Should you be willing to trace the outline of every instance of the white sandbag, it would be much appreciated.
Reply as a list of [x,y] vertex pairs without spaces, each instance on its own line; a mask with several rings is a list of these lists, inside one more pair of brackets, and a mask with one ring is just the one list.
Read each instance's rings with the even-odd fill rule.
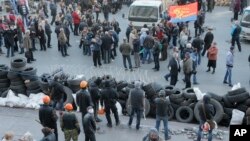
[[72,79],[74,80],[86,80],[86,78],[83,74],[81,75],[77,75],[77,76]]
[[202,100],[204,95],[206,94],[204,93],[202,93],[200,89],[198,87],[194,87],[193,89],[196,95],[197,99],[198,100]]
[[74,101],[76,105],[77,109],[76,111],[79,112],[80,110],[79,106],[77,105],[76,98],[76,94],[72,94]]
[[20,99],[19,97],[15,96],[14,92],[11,90],[9,90],[7,95],[6,98],[6,106],[11,107],[18,107],[18,103]]
[[122,115],[122,108],[120,103],[118,102],[116,102],[116,106],[118,113],[118,115]]
[[6,106],[6,98],[4,98],[0,97],[0,106]]
[[232,117],[230,123],[230,125],[241,125],[243,121],[243,119],[245,115],[245,113],[239,110],[235,109],[233,109],[232,113]]
[[235,90],[241,88],[241,84],[239,83],[235,84],[234,84],[231,90]]

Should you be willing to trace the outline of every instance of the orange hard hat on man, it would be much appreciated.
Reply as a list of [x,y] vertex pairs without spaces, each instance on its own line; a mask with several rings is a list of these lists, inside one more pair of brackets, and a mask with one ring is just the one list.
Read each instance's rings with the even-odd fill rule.
[[46,96],[43,97],[43,103],[45,104],[49,104],[50,102],[50,97],[46,95]]
[[80,89],[81,88],[83,89],[87,87],[88,83],[87,81],[81,81],[80,85]]
[[70,111],[74,110],[73,109],[73,107],[71,103],[68,103],[64,106],[65,110]]

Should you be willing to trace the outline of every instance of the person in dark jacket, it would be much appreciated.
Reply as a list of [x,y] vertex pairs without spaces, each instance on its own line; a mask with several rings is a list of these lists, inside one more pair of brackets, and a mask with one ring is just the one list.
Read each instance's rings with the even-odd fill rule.
[[235,48],[235,41],[237,44],[239,52],[241,52],[241,48],[240,37],[241,30],[242,30],[240,26],[238,21],[235,21],[235,25],[233,25],[232,30],[231,37],[232,35],[231,46],[234,46]]
[[209,26],[208,31],[205,36],[204,41],[204,48],[202,52],[202,56],[204,56],[206,52],[210,47],[213,41],[214,37],[213,33],[212,32],[212,28],[210,27]]
[[[203,98],[203,103],[199,105],[198,109],[200,118],[200,122],[198,134],[197,141],[201,141],[202,131],[202,125],[208,120],[213,120],[214,110],[213,104],[212,106],[210,103],[210,97],[208,95],[204,95]],[[208,141],[212,141],[212,129],[208,131]]]
[[150,50],[153,48],[154,44],[154,37],[153,39],[152,35],[149,35],[149,31],[146,31],[147,35],[145,38],[144,42],[143,43],[144,50],[143,54],[143,58],[142,63],[143,65],[146,60],[148,61],[149,64],[151,61],[151,54]]
[[233,19],[236,20],[238,20],[238,16],[241,9],[241,0],[234,0],[234,5],[233,9],[234,15]]
[[60,118],[61,128],[64,133],[65,141],[70,141],[72,139],[74,141],[78,141],[78,137],[80,129],[79,123],[77,118],[75,114],[72,112],[73,108],[72,104],[68,103],[67,103],[64,108],[65,108],[66,112],[62,113],[61,114]]
[[77,92],[76,97],[76,102],[80,109],[80,111],[82,115],[82,121],[84,117],[84,116],[87,112],[87,108],[88,106],[92,106],[93,105],[91,97],[87,89],[88,83],[86,81],[82,81],[80,84],[80,86],[81,90]]
[[5,46],[7,49],[7,53],[6,57],[9,57],[11,53],[11,57],[15,56],[14,55],[14,38],[15,34],[14,30],[14,26],[11,26],[10,29],[7,25],[6,28],[6,29],[3,33],[4,40]]
[[197,19],[194,23],[195,32],[195,36],[196,38],[198,34],[202,34],[202,27],[204,23],[204,17],[202,11],[199,11],[197,17]]
[[50,48],[51,48],[51,43],[50,45],[51,41],[51,35],[52,31],[50,26],[47,19],[46,21],[45,19],[45,32],[47,36],[48,41],[47,42],[47,47]]
[[175,86],[177,82],[178,78],[178,74],[180,71],[180,65],[178,55],[178,53],[174,53],[173,56],[173,57],[169,62],[168,67],[170,71],[170,78],[171,76],[170,85],[171,85]]
[[93,100],[94,115],[96,122],[100,122],[103,121],[99,118],[98,117],[97,113],[99,108],[100,95],[100,91],[98,87],[98,82],[97,80],[95,81],[91,83],[90,82],[89,88],[89,92],[91,96],[92,102]]
[[161,49],[160,47],[160,43],[158,38],[155,38],[154,43],[154,45],[152,49],[153,58],[154,58],[155,67],[153,68],[151,68],[155,71],[159,71],[160,67],[159,57]]
[[58,118],[56,114],[56,112],[53,108],[49,106],[50,102],[50,97],[48,96],[44,96],[43,99],[43,103],[45,104],[41,105],[41,106],[39,110],[39,118],[40,122],[43,127],[48,127],[54,130],[55,135],[56,137],[56,141],[58,141],[57,122],[56,124],[56,122]]
[[129,67],[130,70],[133,71],[132,66],[131,59],[130,55],[132,51],[132,48],[128,42],[127,44],[127,39],[125,38],[124,37],[123,42],[120,46],[120,48],[119,48],[121,53],[123,57],[123,64],[126,71],[128,70],[126,63],[126,59],[128,61]]
[[116,123],[116,125],[119,125],[120,124],[117,108],[115,104],[116,104],[118,98],[118,94],[117,91],[112,88],[111,87],[110,82],[108,81],[106,81],[104,85],[106,86],[104,87],[106,88],[102,89],[101,94],[101,106],[102,108],[105,103],[105,108],[107,123],[108,121],[107,126],[111,128],[112,127],[112,123],[110,115],[110,112],[111,110],[114,115]]
[[58,110],[63,110],[63,101],[65,93],[64,91],[64,87],[59,81],[58,83],[58,79],[56,76],[52,82],[51,82],[50,86],[51,98],[53,101],[52,107]]
[[103,9],[104,19],[107,21],[109,21],[109,18],[110,6],[109,6],[107,1],[105,1],[104,3],[103,1],[102,11]]
[[133,45],[134,58],[135,64],[135,68],[139,68],[140,66],[140,42],[139,35],[138,37],[137,35],[135,40],[134,38]]
[[56,141],[56,137],[54,133],[54,130],[47,127],[43,127],[45,128],[42,128],[42,132],[44,136],[40,141]]
[[41,25],[40,25],[37,32],[37,36],[39,40],[40,46],[40,51],[43,51],[41,50],[46,51],[46,39],[44,30]]
[[94,117],[94,108],[93,110],[92,106],[89,106],[87,109],[88,113],[84,116],[83,123],[83,127],[85,135],[85,141],[96,141],[95,134],[95,133],[97,129],[97,128]]
[[54,1],[51,1],[49,7],[50,5],[51,17],[52,15],[52,20],[50,24],[51,24],[52,26],[55,21],[57,13],[57,6]]
[[159,95],[159,97],[154,100],[154,101],[156,105],[156,128],[158,131],[159,133],[160,122],[163,121],[164,128],[164,132],[165,140],[168,140],[172,137],[168,135],[168,115],[169,111],[170,101],[166,99],[166,94],[165,90],[160,90]]
[[96,37],[91,40],[91,44],[90,47],[93,53],[93,58],[94,66],[97,67],[97,62],[100,68],[102,66],[101,61],[101,46],[102,42],[100,38],[98,37]]
[[109,63],[110,63],[111,57],[111,47],[113,43],[113,39],[112,38],[109,34],[110,33],[106,31],[104,36],[102,38],[102,43],[101,47],[103,51],[102,57],[103,55],[104,64]]
[[129,120],[128,125],[130,127],[133,121],[134,113],[136,113],[137,120],[136,121],[136,129],[139,130],[140,126],[140,122],[142,113],[144,112],[145,102],[145,93],[141,88],[141,83],[137,81],[135,83],[135,88],[130,90],[129,98],[128,99],[128,103],[130,104],[127,104],[131,107],[131,111]]
[[198,54],[197,58],[198,56],[197,60],[198,58],[198,63],[200,66],[201,60],[201,52],[203,47],[204,41],[200,38],[200,34],[198,34],[196,38],[192,41],[192,45],[195,50],[197,51],[197,56]]

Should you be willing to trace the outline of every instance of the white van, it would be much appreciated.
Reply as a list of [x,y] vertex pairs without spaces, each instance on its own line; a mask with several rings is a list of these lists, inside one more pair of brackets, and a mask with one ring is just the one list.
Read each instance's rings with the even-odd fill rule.
[[148,27],[152,26],[153,23],[157,24],[160,23],[161,19],[162,19],[163,13],[166,9],[163,1],[159,0],[136,0],[130,5],[129,9],[128,18],[129,22],[132,22],[133,26],[138,29],[141,27],[143,27],[144,24],[147,24]]
[[240,21],[240,25],[242,29],[240,37],[243,39],[250,40],[250,6],[249,6],[245,9],[244,10],[242,17]]

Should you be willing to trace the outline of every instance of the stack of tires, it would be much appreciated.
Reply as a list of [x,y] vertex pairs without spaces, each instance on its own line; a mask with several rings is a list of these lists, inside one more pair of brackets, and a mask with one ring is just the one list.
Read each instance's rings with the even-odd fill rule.
[[122,109],[122,114],[125,115],[127,114],[126,106],[126,102],[128,98],[130,90],[130,88],[126,86],[128,86],[128,83],[125,81],[120,81],[118,82],[117,83],[117,87],[118,97],[118,101],[121,105]]
[[9,67],[3,64],[1,64],[0,67],[0,97],[2,96],[2,92],[3,93],[9,89],[10,83],[10,82],[7,76],[9,69]]
[[[225,95],[223,96],[221,101],[224,107],[224,112],[223,119],[221,123],[222,125],[227,126],[228,126],[232,117],[232,113],[233,109],[237,109],[245,113],[250,105],[250,96],[249,91],[248,93],[244,87],[234,90],[230,91]],[[246,123],[246,118],[244,118],[243,124]]]
[[27,67],[26,69],[22,71],[21,75],[24,82],[25,82],[25,87],[26,85],[27,90],[26,92],[28,96],[32,93],[32,94],[36,94],[41,92],[40,81],[38,79],[37,73],[37,69],[32,67]]
[[86,78],[84,77],[80,78],[71,78],[67,80],[67,84],[69,88],[74,92],[72,93],[75,93],[80,90],[80,85],[81,81],[86,80]]
[[7,75],[7,76],[10,81],[10,86],[9,88],[17,94],[25,94],[26,96],[26,88],[23,80],[21,76],[22,70],[23,72],[26,68],[26,59],[24,58],[15,58],[11,60],[11,67]]

